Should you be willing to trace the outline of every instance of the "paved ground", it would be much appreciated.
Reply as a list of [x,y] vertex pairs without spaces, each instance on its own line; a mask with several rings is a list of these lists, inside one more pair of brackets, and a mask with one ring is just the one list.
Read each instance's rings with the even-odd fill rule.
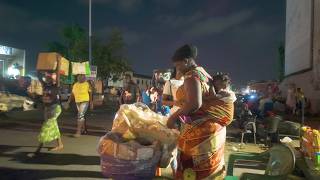
[[[37,158],[29,158],[27,154],[34,151],[37,146],[37,136],[42,122],[41,112],[26,112],[22,113],[17,112],[9,114],[8,117],[0,116],[0,128],[1,132],[0,141],[0,179],[103,179],[100,170],[99,161],[99,157],[96,151],[97,144],[100,137],[104,135],[106,131],[111,129],[114,113],[101,109],[89,114],[88,121],[90,134],[77,138],[71,137],[75,130],[75,126],[74,113],[68,112],[62,115],[59,121],[63,136],[64,149],[59,152],[49,152],[47,147],[53,147],[54,143],[46,145],[42,152],[44,152]],[[262,152],[258,145],[247,144],[244,149],[239,149],[238,143],[227,142],[226,149],[225,159],[228,160],[228,155],[237,149],[241,151],[250,152]],[[170,169],[164,169],[163,174],[170,177]]]
[[46,145],[43,150],[43,154],[36,158],[29,158],[27,154],[34,151],[37,145],[37,137],[41,124],[41,113],[32,113],[20,114],[16,113],[14,114],[10,114],[10,118],[2,118],[0,124],[1,133],[0,140],[0,179],[74,179],[78,178],[85,179],[101,179],[103,178],[100,172],[99,157],[96,151],[97,142],[110,126],[113,118],[104,114],[96,113],[88,118],[91,120],[89,126],[90,134],[79,138],[72,138],[71,136],[75,130],[75,122],[72,114],[66,114],[59,120],[63,135],[64,150],[57,152],[49,152],[47,147],[52,147],[56,144],[53,143]]

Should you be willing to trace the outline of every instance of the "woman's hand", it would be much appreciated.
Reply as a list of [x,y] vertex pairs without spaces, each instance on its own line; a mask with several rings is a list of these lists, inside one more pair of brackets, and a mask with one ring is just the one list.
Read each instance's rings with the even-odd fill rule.
[[182,107],[183,105],[183,101],[175,101],[173,102],[174,106]]
[[174,116],[170,116],[168,119],[167,123],[167,127],[171,129],[174,129],[175,127],[176,118]]

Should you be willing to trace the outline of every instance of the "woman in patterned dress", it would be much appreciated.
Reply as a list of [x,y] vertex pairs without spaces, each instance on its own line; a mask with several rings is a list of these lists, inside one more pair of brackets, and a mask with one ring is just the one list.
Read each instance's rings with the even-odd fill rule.
[[63,149],[63,144],[61,138],[61,136],[58,125],[57,120],[62,111],[61,109],[60,102],[59,90],[55,83],[56,81],[56,76],[53,72],[53,74],[46,73],[45,77],[44,77],[42,82],[43,84],[43,94],[42,99],[44,106],[44,118],[45,120],[42,125],[39,136],[38,137],[39,145],[34,155],[39,154],[44,144],[52,141],[55,140],[57,141],[57,146],[49,150],[54,151],[55,151]]
[[229,105],[224,108],[223,103],[221,106],[223,113],[218,114],[210,112],[213,106],[212,101],[206,101],[206,98],[211,96],[214,91],[211,85],[212,81],[212,78],[203,68],[196,65],[195,60],[197,56],[197,48],[191,45],[184,45],[176,51],[172,59],[175,67],[183,73],[185,78],[183,86],[178,89],[177,96],[178,100],[184,104],[181,108],[169,117],[167,125],[170,128],[174,128],[175,121],[180,120],[182,123],[181,133],[178,142],[179,155],[178,160],[178,167],[175,179],[223,179],[224,175],[224,146],[226,138],[226,127],[231,121],[233,117],[233,105]]

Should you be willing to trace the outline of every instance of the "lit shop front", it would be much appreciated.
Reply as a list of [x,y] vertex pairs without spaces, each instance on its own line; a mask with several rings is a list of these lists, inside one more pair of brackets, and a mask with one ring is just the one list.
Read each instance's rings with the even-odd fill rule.
[[0,45],[0,76],[10,78],[15,78],[18,76],[23,76],[25,72],[25,50],[23,50],[6,46]]

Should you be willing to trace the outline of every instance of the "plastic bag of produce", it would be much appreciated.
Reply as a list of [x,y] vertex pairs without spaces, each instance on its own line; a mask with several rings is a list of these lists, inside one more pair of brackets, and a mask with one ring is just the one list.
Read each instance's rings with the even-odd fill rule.
[[152,111],[146,106],[140,103],[135,104],[127,105],[122,105],[117,113],[113,123],[112,132],[123,134],[123,138],[124,137],[131,139],[137,138],[141,138],[151,142],[156,141],[160,141],[161,144],[166,144],[169,146],[175,146],[177,138],[180,133],[176,130],[167,128],[166,125],[167,117],[158,114]]
[[178,136],[178,132],[175,130],[169,129],[164,125],[158,122],[155,122],[155,124],[149,125],[149,126],[137,124],[132,127],[134,134],[138,137],[144,138],[145,139],[149,141],[159,140],[162,144],[166,144],[171,147],[176,145],[177,138]]
[[152,111],[146,106],[140,103],[135,104],[127,105],[122,105],[116,115],[113,123],[112,132],[117,133],[122,135],[121,138],[129,140],[138,139],[141,141],[151,142],[158,141],[160,142],[161,150],[161,156],[159,166],[166,169],[174,157],[176,157],[176,143],[179,133],[177,130],[170,129],[166,127],[167,117],[158,114]]

